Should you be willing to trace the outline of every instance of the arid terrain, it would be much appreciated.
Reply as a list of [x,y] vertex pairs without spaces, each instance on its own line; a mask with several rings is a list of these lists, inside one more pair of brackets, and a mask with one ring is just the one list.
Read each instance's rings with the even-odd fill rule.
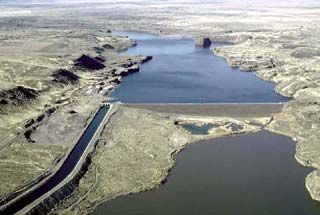
[[[1,92],[1,141],[0,148],[2,185],[0,193],[4,200],[10,192],[21,189],[35,178],[45,175],[59,162],[75,143],[75,138],[79,138],[91,116],[99,107],[102,101],[107,99],[104,95],[118,84],[122,76],[138,70],[138,63],[145,59],[144,57],[129,58],[118,56],[117,51],[130,47],[134,42],[126,38],[116,38],[106,31],[76,30],[53,30],[32,28],[31,29],[7,31],[2,29],[1,40]],[[86,68],[87,64],[91,66],[96,64],[97,68]],[[108,66],[102,63],[108,58]]]
[[[106,94],[120,83],[122,77],[138,70],[139,64],[147,59],[143,56],[118,56],[118,52],[134,45],[135,42],[125,37],[114,37],[109,30],[119,29],[148,32],[166,36],[201,38],[207,37],[214,41],[230,41],[235,45],[216,48],[213,53],[225,58],[230,66],[253,71],[262,79],[276,83],[276,92],[294,99],[284,105],[281,113],[277,113],[266,129],[290,136],[296,141],[296,158],[299,163],[316,169],[306,177],[306,186],[313,199],[320,200],[320,25],[320,5],[315,1],[296,2],[282,1],[273,1],[266,3],[255,1],[218,3],[206,0],[200,2],[195,0],[167,1],[150,1],[144,0],[112,1],[105,0],[96,2],[84,1],[56,1],[51,4],[28,4],[24,2],[0,4],[0,133],[1,137],[0,144],[0,199],[2,205],[52,172],[70,150],[103,100],[107,100]],[[189,143],[204,138],[233,134],[231,130],[213,131],[206,136],[196,137],[178,126],[181,122],[190,123],[190,115],[169,114],[130,107],[120,106],[105,127],[95,151],[92,155],[92,163],[73,194],[58,206],[52,213],[65,214],[83,214],[93,210],[98,203],[125,194],[143,191],[158,186],[164,180],[174,163],[174,155]],[[223,116],[216,118],[203,115],[200,121],[195,123],[228,121],[243,124],[244,132],[260,130],[259,126],[248,124],[248,120],[266,124],[270,118],[245,117],[241,119]],[[142,165],[147,166],[143,171],[139,168],[134,168]]]

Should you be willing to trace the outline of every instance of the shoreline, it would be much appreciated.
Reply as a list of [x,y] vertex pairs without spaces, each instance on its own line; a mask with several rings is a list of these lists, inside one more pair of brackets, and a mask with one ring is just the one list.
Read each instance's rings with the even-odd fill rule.
[[[125,192],[114,197],[102,200],[94,205],[92,210],[84,212],[84,214],[83,215],[87,214],[87,215],[92,213],[101,205],[108,202],[120,197],[123,197],[145,192],[154,190],[160,188],[160,187],[165,185],[167,179],[170,175],[173,168],[175,168],[176,160],[176,159],[180,152],[181,152],[186,149],[189,145],[194,144],[207,140],[213,140],[226,137],[235,137],[241,135],[247,135],[251,133],[257,133],[264,130],[260,130],[256,131],[253,131],[241,134],[232,134],[224,136],[212,137],[205,138],[200,140],[194,140],[193,142],[189,142],[187,143],[179,149],[172,152],[171,153],[171,158],[174,162],[172,166],[165,171],[164,170],[162,177],[159,179],[162,179],[160,183],[154,185],[154,187],[150,187],[149,189],[141,190],[133,193],[129,192],[130,193]],[[77,206],[75,205],[70,208]]]
[[[172,171],[176,167],[176,163],[178,156],[192,144],[196,144],[208,141],[216,143],[219,139],[230,138],[235,138],[240,136],[244,136],[252,134],[258,134],[261,132],[267,132],[267,135],[274,135],[288,137],[284,135],[278,134],[263,129],[256,131],[250,132],[239,135],[231,135],[216,137],[210,137],[206,139],[195,140],[191,142],[189,142],[185,145],[179,150],[172,154],[172,158],[174,162],[171,168],[166,171],[163,176],[163,180],[159,184],[155,184],[153,188],[134,192],[135,193],[124,193],[109,199],[105,199],[95,204],[93,208],[103,207],[99,209],[99,213],[98,212],[94,213],[92,210],[88,211],[80,211],[84,214],[100,214],[104,213],[103,208],[105,208],[108,212],[108,203],[118,198],[121,200],[116,200],[116,204],[111,202],[111,211],[115,211],[119,206],[119,202],[126,204],[126,200],[129,200],[128,204],[133,203],[129,199],[132,198],[139,202],[133,201],[142,207],[139,201],[144,201],[143,199],[144,192],[155,191],[153,192],[158,193],[162,191],[156,191],[156,189],[163,189],[163,186],[166,186],[167,181],[170,181],[170,178],[167,177],[176,177]],[[161,202],[161,197],[159,194],[155,194],[155,196],[159,197]],[[132,197],[130,195],[136,195],[140,197],[138,198]],[[294,159],[291,160],[299,166],[300,166]],[[310,195],[306,191],[304,195]],[[294,153],[294,151],[292,155],[290,152],[290,158]],[[69,214],[67,212],[61,214]],[[301,166],[300,168],[306,168]],[[303,186],[302,189],[306,189]],[[145,195],[148,197],[149,195]],[[151,210],[149,207],[149,211]],[[312,170],[308,171],[311,172]],[[130,206],[127,207],[130,208]],[[292,142],[294,141],[289,141]],[[171,188],[172,190],[172,185]],[[168,188],[167,191],[168,193]]]

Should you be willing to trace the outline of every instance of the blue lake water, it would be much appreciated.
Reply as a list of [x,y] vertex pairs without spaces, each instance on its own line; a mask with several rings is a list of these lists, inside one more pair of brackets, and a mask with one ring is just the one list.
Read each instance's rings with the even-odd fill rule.
[[126,77],[120,85],[111,95],[123,102],[130,102],[137,103],[141,102],[150,103],[164,103],[168,102],[189,103],[195,103],[208,102],[213,103],[262,102],[283,102],[289,100],[274,92],[274,84],[260,79],[252,72],[247,72],[236,69],[230,68],[224,58],[213,55],[212,48],[218,46],[229,45],[225,43],[214,43],[211,48],[195,48],[193,39],[183,38],[166,38],[144,33],[120,31],[114,31],[115,35],[127,36],[137,41],[137,46],[130,48],[122,53],[124,55],[152,55],[154,59],[142,65],[139,72]]
[[305,178],[313,169],[304,167],[297,163],[294,157],[295,145],[290,138],[265,131],[232,137],[224,137],[192,144],[178,154],[176,164],[164,185],[151,191],[120,197],[100,205],[91,215],[199,215],[307,215],[320,215],[320,204],[312,199],[305,187]]

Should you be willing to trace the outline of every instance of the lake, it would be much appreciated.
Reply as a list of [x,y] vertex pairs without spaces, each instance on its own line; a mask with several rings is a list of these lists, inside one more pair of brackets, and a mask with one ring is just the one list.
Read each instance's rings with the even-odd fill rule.
[[127,36],[137,41],[137,46],[130,48],[120,54],[126,55],[151,55],[154,59],[140,66],[140,72],[125,77],[120,85],[111,95],[123,102],[134,103],[241,103],[258,103],[281,102],[288,101],[288,98],[282,96],[274,92],[274,84],[260,79],[252,72],[248,72],[235,69],[229,67],[226,60],[213,54],[212,48],[217,46],[228,45],[227,43],[215,43],[209,48],[195,48],[193,39],[183,38],[166,38],[144,33],[121,31],[113,31],[115,35]]
[[297,163],[294,157],[295,149],[295,144],[290,138],[265,131],[261,132],[232,137],[226,137],[194,143],[177,155],[176,165],[171,172],[166,183],[159,188],[149,191],[117,198],[102,204],[94,211],[91,215],[102,215],[106,214],[115,215],[164,215],[198,215],[232,215],[236,214],[247,215],[313,215],[320,214],[320,204],[312,199],[305,187],[305,177],[313,169],[304,167]]

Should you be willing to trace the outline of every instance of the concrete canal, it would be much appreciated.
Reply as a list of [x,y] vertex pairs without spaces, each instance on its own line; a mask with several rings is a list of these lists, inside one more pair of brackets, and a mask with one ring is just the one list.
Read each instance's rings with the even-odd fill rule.
[[71,174],[81,158],[91,140],[94,136],[97,129],[101,123],[108,112],[110,107],[108,106],[102,106],[96,114],[83,134],[62,165],[58,171],[54,174],[44,183],[34,190],[24,196],[23,196],[16,201],[9,205],[9,206],[2,210],[0,214],[10,215],[16,213],[36,200],[43,195],[50,191],[59,184]]

